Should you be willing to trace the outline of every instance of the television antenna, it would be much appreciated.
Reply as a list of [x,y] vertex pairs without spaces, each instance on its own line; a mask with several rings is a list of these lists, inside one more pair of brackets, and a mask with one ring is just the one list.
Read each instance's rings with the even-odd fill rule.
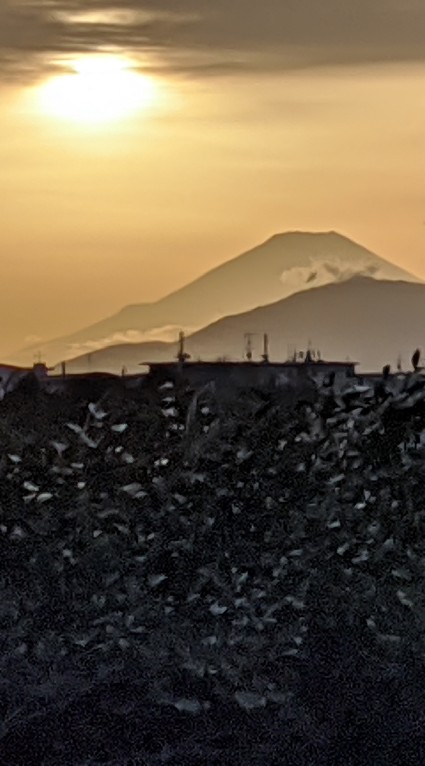
[[294,344],[288,344],[287,347],[287,360],[291,362],[296,362],[297,358],[297,352],[296,345]]

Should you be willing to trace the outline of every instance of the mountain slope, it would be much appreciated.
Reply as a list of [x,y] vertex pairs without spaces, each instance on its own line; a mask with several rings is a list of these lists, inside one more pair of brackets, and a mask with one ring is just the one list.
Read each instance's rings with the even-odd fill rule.
[[[122,342],[169,340],[177,335],[179,328],[191,333],[225,315],[239,313],[285,298],[307,287],[314,287],[348,278],[356,274],[362,274],[381,279],[420,281],[416,277],[336,232],[320,233],[289,232],[274,236],[262,244],[215,268],[189,284],[155,302],[127,306],[118,313],[70,335],[37,346],[48,363],[71,358],[77,354]],[[32,359],[34,351],[32,347],[15,356],[14,361],[24,362]]]
[[[223,357],[242,359],[245,333],[252,331],[254,359],[259,359],[262,351],[262,334],[268,332],[270,342],[270,358],[274,360],[286,360],[290,348],[305,350],[310,340],[315,349],[319,349],[324,359],[344,360],[348,357],[358,362],[363,370],[380,370],[385,363],[395,364],[400,353],[405,367],[409,367],[413,350],[425,344],[425,284],[375,279],[364,277],[354,277],[349,280],[306,290],[274,303],[251,311],[226,317],[189,336],[185,348],[195,360],[198,356],[205,360]],[[101,350],[92,355],[92,368],[119,372],[124,363],[129,372],[141,371],[140,361],[165,361],[175,358],[177,343],[165,344],[129,344]],[[86,356],[67,364],[70,371],[87,371]]]

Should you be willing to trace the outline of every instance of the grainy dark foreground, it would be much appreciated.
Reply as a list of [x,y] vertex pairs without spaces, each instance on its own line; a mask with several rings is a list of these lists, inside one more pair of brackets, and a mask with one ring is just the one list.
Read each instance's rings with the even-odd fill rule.
[[222,403],[209,388],[197,394],[168,385],[124,399],[112,391],[99,398],[58,398],[44,394],[28,380],[0,403],[0,641],[0,762],[12,766],[131,766],[395,766],[425,764],[425,378],[419,373],[369,389],[355,386],[341,397],[324,388],[313,403],[284,404],[279,393],[251,391]]

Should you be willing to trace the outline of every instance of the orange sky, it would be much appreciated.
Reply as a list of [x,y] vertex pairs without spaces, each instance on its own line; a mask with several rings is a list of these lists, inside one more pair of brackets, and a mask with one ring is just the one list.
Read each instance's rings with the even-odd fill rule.
[[[157,52],[143,59],[153,90],[151,103],[121,117],[95,123],[55,113],[55,103],[47,109],[41,90],[53,73],[39,69],[28,79],[16,70],[0,90],[0,196],[1,256],[3,284],[0,312],[1,327],[0,352],[19,346],[30,336],[54,337],[112,313],[128,303],[153,300],[277,232],[288,230],[337,230],[425,279],[425,150],[423,140],[425,133],[425,61],[330,61],[325,67],[307,63],[300,68],[262,67],[260,50],[248,71],[239,72],[236,65],[225,73],[213,69],[204,76],[170,64],[161,68]],[[73,61],[85,60],[79,52],[73,52]],[[119,97],[111,87],[110,104]]]

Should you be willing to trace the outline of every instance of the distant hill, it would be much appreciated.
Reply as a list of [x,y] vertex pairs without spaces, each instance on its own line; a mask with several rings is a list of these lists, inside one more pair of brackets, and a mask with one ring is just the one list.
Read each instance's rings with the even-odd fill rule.
[[[230,359],[242,359],[245,332],[253,332],[253,357],[259,359],[262,352],[262,334],[268,332],[270,343],[270,358],[274,360],[286,360],[290,348],[306,349],[310,339],[313,348],[319,349],[324,360],[344,360],[348,357],[360,363],[359,369],[370,371],[380,370],[387,362],[395,367],[400,353],[405,369],[410,368],[411,355],[416,347],[425,348],[425,284],[386,280],[378,280],[368,277],[354,277],[349,280],[306,290],[274,303],[251,311],[226,317],[187,337],[185,348],[195,360],[198,356],[205,360],[226,356]],[[92,368],[119,373],[124,363],[129,372],[141,371],[139,363],[143,361],[165,361],[175,358],[177,343],[165,344],[127,344],[101,350],[92,355]],[[87,371],[86,356],[68,363],[69,371]]]
[[60,338],[21,350],[9,360],[21,364],[32,363],[35,351],[41,351],[45,361],[50,364],[101,348],[128,342],[167,341],[177,336],[179,328],[192,333],[224,316],[241,313],[279,300],[305,289],[343,280],[357,274],[372,276],[377,279],[421,281],[416,277],[336,232],[318,233],[289,232],[275,235],[262,244],[211,270],[191,283],[155,302],[127,306],[118,313],[97,323]]

